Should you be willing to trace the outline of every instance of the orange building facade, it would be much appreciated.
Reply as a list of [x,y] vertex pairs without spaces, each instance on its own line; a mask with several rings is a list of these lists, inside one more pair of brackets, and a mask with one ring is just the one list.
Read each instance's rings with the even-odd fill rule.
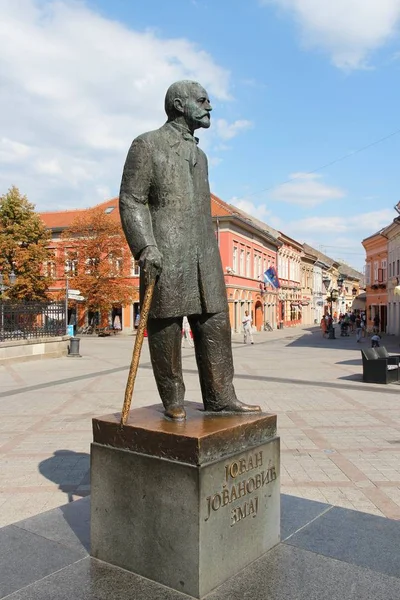
[[388,271],[387,267],[388,259],[388,240],[383,229],[361,241],[366,253],[365,275],[366,295],[366,305],[367,327],[372,329],[374,317],[378,314],[380,321],[380,330],[386,333],[387,325],[387,311],[388,295],[387,291],[388,277]]
[[[139,269],[137,263],[133,259],[127,244],[123,250],[124,255],[130,257],[131,262],[129,275],[124,278],[133,288],[133,303],[125,306],[116,303],[108,315],[101,315],[87,309],[84,298],[80,295],[80,291],[74,284],[75,265],[66,263],[63,270],[63,255],[65,251],[65,243],[61,237],[62,232],[69,227],[72,223],[86,209],[46,212],[40,213],[40,217],[51,232],[52,238],[49,247],[54,253],[54,261],[45,266],[49,274],[55,279],[49,291],[56,298],[66,297],[68,288],[68,323],[74,324],[77,330],[95,324],[115,326],[117,319],[123,333],[131,333],[135,325],[136,317],[139,312]],[[119,221],[118,199],[114,198],[99,205],[111,219]]]

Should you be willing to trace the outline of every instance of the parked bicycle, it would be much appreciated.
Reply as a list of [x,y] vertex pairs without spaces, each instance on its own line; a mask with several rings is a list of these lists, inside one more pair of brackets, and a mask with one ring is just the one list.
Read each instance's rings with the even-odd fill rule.
[[273,329],[269,322],[267,320],[264,324],[264,331],[273,331]]

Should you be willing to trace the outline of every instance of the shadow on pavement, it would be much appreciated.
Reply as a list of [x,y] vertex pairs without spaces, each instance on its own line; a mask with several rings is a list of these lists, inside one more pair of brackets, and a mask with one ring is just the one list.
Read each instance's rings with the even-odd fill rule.
[[86,453],[75,452],[70,450],[61,449],[54,452],[53,456],[40,462],[38,466],[39,472],[49,480],[57,484],[59,489],[67,495],[68,502],[73,502],[73,496],[85,497],[89,495],[90,491],[90,455]]
[[349,365],[358,366],[362,365],[362,360],[361,358],[359,359],[353,359],[341,361],[336,362],[335,364],[340,365]]
[[327,337],[323,337],[322,334],[321,329],[314,327],[303,329],[304,334],[300,336],[296,336],[296,338],[287,345],[291,347],[311,347],[347,350],[355,350],[359,349],[359,344],[357,344],[355,335],[351,335],[348,337],[341,337],[339,328],[335,325],[335,338],[331,339]]

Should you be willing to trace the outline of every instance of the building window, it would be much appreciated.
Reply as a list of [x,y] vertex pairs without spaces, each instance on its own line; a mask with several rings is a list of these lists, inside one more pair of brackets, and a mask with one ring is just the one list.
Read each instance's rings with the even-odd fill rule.
[[78,273],[78,262],[76,259],[72,260],[68,258],[65,262],[65,273],[72,277],[72,276],[76,276]]
[[387,279],[387,260],[385,259],[384,258],[381,262],[382,280],[382,282],[385,282]]
[[373,279],[374,283],[378,281],[378,277],[379,263],[378,261],[374,261],[374,270]]
[[251,276],[251,255],[249,250],[247,251],[246,260],[246,276],[250,278]]
[[137,261],[133,259],[132,260],[131,274],[132,276],[136,276],[140,275],[140,269],[138,261]]
[[237,273],[238,271],[238,249],[235,245],[233,248],[233,262],[232,267],[234,272]]
[[369,263],[368,262],[365,266],[365,279],[366,285],[370,285],[371,281],[371,264]]
[[239,271],[240,275],[244,275],[244,256],[245,252],[244,249],[241,249],[240,252],[240,260]]
[[389,263],[389,278],[393,277],[392,276],[392,265],[393,264]]
[[48,261],[44,263],[44,275],[53,279],[56,277],[56,263],[53,261]]

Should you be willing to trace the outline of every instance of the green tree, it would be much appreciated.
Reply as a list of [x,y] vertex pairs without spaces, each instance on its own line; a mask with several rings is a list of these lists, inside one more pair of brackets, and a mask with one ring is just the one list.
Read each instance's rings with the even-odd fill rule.
[[44,265],[53,258],[53,252],[47,248],[51,235],[34,209],[34,205],[27,200],[26,196],[22,196],[17,187],[12,186],[5,195],[0,196],[0,269],[3,275],[5,285],[9,284],[9,276],[12,270],[16,275],[16,283],[6,291],[5,297],[15,300],[44,300],[48,299],[47,291],[52,279],[46,275]]

